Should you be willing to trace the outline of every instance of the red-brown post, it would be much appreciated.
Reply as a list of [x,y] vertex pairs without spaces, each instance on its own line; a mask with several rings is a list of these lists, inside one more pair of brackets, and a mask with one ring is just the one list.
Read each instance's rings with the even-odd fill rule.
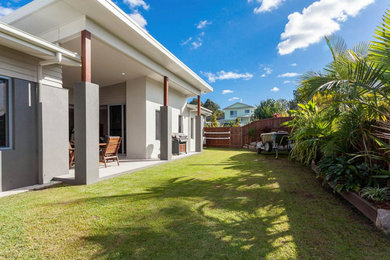
[[201,102],[200,95],[198,95],[197,111],[197,115],[200,116],[201,114]]
[[82,68],[82,79],[81,77],[82,82],[87,82],[91,83],[91,34],[88,30],[83,30],[81,33],[81,48]]
[[168,106],[169,104],[169,94],[168,96],[169,90],[169,78],[165,76],[164,77],[164,106]]

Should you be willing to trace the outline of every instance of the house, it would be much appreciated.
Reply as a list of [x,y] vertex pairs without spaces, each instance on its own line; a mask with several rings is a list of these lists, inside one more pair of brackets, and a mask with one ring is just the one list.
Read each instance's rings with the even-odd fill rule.
[[237,102],[223,109],[224,113],[224,119],[220,121],[220,124],[228,123],[232,121],[235,122],[237,118],[240,120],[240,125],[244,125],[249,124],[254,113],[255,107],[248,105],[243,103]]
[[0,191],[49,182],[54,178],[69,174],[69,141],[74,138],[75,156],[74,175],[70,182],[76,184],[88,184],[101,180],[99,164],[99,140],[107,136],[121,136],[123,140],[119,151],[122,157],[130,160],[172,160],[172,134],[181,132],[189,137],[187,151],[192,152],[202,152],[204,118],[208,113],[199,106],[187,106],[187,98],[197,97],[200,104],[200,96],[213,90],[209,85],[138,25],[111,0],[36,0],[0,19]]

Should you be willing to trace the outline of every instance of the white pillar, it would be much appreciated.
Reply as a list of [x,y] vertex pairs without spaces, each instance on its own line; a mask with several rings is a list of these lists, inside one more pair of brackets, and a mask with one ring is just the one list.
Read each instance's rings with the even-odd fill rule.
[[196,129],[195,144],[195,151],[198,152],[202,152],[203,150],[203,122],[202,117],[201,115],[197,115],[195,119],[196,121],[195,125]]

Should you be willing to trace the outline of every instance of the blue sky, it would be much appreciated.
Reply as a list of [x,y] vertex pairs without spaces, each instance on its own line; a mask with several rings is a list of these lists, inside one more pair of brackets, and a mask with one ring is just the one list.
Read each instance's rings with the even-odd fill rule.
[[[359,42],[371,40],[374,31],[390,2],[386,0],[242,0],[114,0],[118,5],[175,55],[214,87],[214,92],[203,96],[203,101],[208,97],[224,107],[238,101],[254,105],[267,98],[282,98],[291,99],[296,88],[295,82],[301,74],[309,70],[319,70],[331,60],[331,55],[322,39],[325,34],[335,33],[343,37],[350,47]],[[0,5],[0,15],[5,14],[29,2],[28,0],[1,0]]]

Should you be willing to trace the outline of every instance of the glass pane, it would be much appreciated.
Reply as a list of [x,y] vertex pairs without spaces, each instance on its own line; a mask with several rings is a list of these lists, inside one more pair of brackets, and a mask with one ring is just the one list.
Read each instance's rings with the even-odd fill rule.
[[0,147],[8,147],[9,143],[8,142],[8,80],[4,79],[0,79]]
[[[116,136],[123,137],[122,134],[122,106],[120,105],[116,105],[118,106],[110,106],[110,136]],[[119,150],[119,152],[122,152],[122,148],[123,142],[122,140]]]

